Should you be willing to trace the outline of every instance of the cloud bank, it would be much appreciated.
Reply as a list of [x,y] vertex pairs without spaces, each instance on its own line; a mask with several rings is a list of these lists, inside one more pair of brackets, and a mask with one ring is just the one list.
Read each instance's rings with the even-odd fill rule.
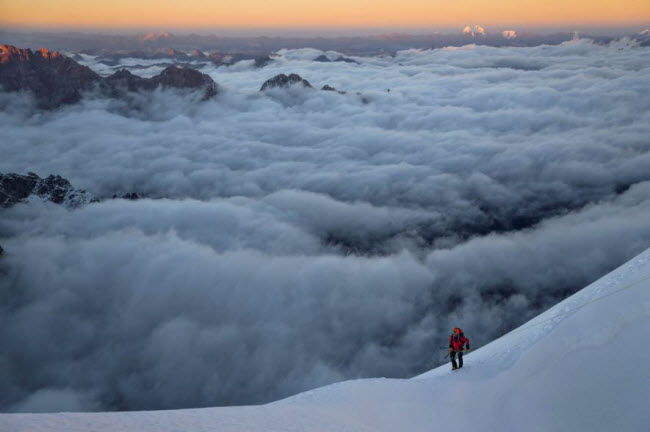
[[[369,376],[409,377],[440,363],[450,327],[462,326],[476,347],[490,341],[650,246],[650,102],[647,97],[650,60],[646,49],[624,44],[601,46],[581,40],[555,47],[517,48],[469,47],[429,51],[406,50],[393,57],[355,58],[360,64],[313,62],[321,50],[280,51],[277,61],[260,70],[244,63],[228,68],[203,67],[224,90],[215,100],[197,104],[171,92],[157,92],[138,109],[97,98],[50,113],[33,114],[26,105],[3,104],[1,116],[8,139],[0,141],[0,172],[57,173],[69,179],[73,185],[105,197],[133,191],[150,198],[138,201],[110,200],[72,211],[51,204],[34,202],[3,211],[0,220],[0,291],[1,405],[3,411],[176,408],[265,402],[341,379]],[[318,87],[327,84],[349,92],[344,95],[313,90],[259,93],[260,83],[280,72],[296,72]]]

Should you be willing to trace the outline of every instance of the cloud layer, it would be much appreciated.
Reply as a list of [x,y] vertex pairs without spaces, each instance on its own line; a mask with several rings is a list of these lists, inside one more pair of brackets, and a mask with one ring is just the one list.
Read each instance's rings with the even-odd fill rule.
[[[6,137],[0,144],[0,172],[55,173],[100,196],[134,191],[153,199],[137,201],[111,200],[71,212],[55,205],[34,202],[2,211],[0,241],[6,252],[0,260],[0,344],[5,348],[0,363],[1,409],[17,411],[67,409],[50,401],[67,401],[69,409],[154,409],[265,402],[326,383],[361,376],[411,376],[439,363],[450,327],[461,325],[476,346],[491,340],[650,246],[650,88],[650,60],[646,49],[621,43],[603,47],[579,40],[556,47],[516,48],[470,47],[429,51],[403,51],[394,57],[356,58],[361,64],[312,62],[322,51],[306,50],[281,51],[275,63],[259,70],[244,62],[231,67],[204,68],[224,90],[215,100],[199,104],[171,92],[157,92],[134,108],[98,98],[51,113],[35,114],[1,94]],[[316,87],[329,84],[348,94],[295,89],[289,92],[257,92],[262,82],[278,73],[299,73]]]

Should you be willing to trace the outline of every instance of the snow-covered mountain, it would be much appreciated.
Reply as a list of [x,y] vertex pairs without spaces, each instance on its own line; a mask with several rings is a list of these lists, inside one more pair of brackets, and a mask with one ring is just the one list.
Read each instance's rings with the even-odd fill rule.
[[[107,413],[0,414],[0,429],[10,431],[177,431],[390,431],[442,431],[446,430],[483,431],[647,431],[650,424],[650,384],[650,349],[647,343],[650,338],[650,248],[634,259],[520,327],[465,357],[465,367],[453,373],[447,364],[411,379],[402,380],[378,378],[343,382],[307,392],[268,405],[165,411]],[[249,371],[252,380],[256,371]]]
[[470,25],[466,25],[463,29],[463,34],[469,36],[477,36],[481,35],[482,36],[486,35],[486,31],[485,30],[482,26],[476,24],[472,26]]
[[155,41],[167,40],[173,37],[173,34],[163,31],[157,32],[150,32],[144,33],[137,35],[137,39],[142,42]]

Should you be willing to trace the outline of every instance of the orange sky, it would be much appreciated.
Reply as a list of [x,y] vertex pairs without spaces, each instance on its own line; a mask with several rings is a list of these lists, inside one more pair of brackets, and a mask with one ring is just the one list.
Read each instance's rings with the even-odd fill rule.
[[470,23],[476,23],[487,26],[537,26],[590,25],[597,26],[650,24],[650,0],[549,0],[537,1],[515,0],[269,0],[9,0],[0,0],[0,21],[1,25],[58,28],[140,28],[147,27],[170,28],[320,28],[435,27],[444,28]]

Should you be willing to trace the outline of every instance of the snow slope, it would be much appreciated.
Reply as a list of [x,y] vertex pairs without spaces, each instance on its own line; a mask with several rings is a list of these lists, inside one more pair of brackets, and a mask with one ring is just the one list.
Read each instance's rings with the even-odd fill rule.
[[464,369],[452,373],[446,365],[409,380],[375,379],[348,381],[314,390],[263,406],[212,408],[188,410],[111,413],[6,414],[0,416],[0,431],[11,431],[342,431],[650,431],[650,248],[634,259],[510,333],[466,356]]

